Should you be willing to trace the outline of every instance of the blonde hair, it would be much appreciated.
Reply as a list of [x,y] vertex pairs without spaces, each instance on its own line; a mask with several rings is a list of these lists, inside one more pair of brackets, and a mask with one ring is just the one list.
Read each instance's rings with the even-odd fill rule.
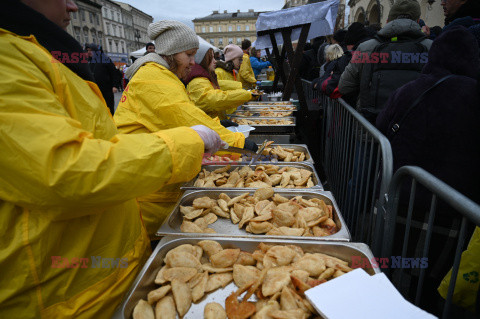
[[334,44],[328,46],[325,53],[325,58],[329,60],[329,61],[333,61],[343,56],[344,52],[340,45],[336,44]]

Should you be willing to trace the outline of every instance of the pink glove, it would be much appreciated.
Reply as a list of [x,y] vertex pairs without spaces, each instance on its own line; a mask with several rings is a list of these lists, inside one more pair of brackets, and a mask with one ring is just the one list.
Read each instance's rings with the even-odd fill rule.
[[196,125],[191,127],[200,137],[203,141],[205,146],[205,152],[208,153],[212,154],[216,152],[221,148],[223,148],[226,144],[228,148],[228,144],[222,140],[221,140],[220,136],[216,132],[209,128],[203,125]]

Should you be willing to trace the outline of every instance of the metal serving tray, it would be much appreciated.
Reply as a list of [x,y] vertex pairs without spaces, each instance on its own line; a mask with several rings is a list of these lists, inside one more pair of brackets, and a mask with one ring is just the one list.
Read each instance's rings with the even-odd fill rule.
[[293,106],[293,103],[290,101],[252,101],[244,103],[244,105],[273,105],[271,104],[280,105],[286,105]]
[[246,124],[255,128],[255,133],[263,133],[268,132],[285,133],[292,132],[293,134],[296,124],[296,117],[283,117],[279,118],[273,117],[245,117],[232,115],[228,118],[232,119],[235,118],[254,121],[268,120],[272,119],[273,120],[289,120],[293,122],[293,124],[280,125],[272,124]]
[[[276,116],[267,116],[270,118],[277,118],[281,119],[287,117],[292,117],[293,115],[292,113],[295,111],[291,110],[238,110],[231,114],[227,114],[227,116],[244,117],[249,118],[254,117],[252,118],[262,117],[264,116],[260,113],[262,112],[275,113]],[[258,116],[256,115],[248,115],[247,112],[254,113],[258,112]]]
[[[294,105],[266,105],[253,104],[249,105],[241,105],[238,109],[238,111],[290,111],[294,112],[298,111],[298,107]],[[268,109],[271,107],[288,107],[293,109]]]
[[[315,169],[311,163],[301,162],[297,162],[289,163],[282,162],[271,164],[280,167],[287,167],[291,166],[312,171],[312,180],[315,186],[311,188],[293,189],[287,189],[290,190],[297,191],[313,189],[318,189],[323,190],[323,187],[317,173]],[[195,178],[181,186],[181,189],[186,190],[208,190],[206,189],[215,190],[226,190],[230,189],[235,190],[250,190],[256,188],[223,188],[219,187],[211,188],[199,187],[193,186],[198,177],[198,174]],[[225,167],[227,165],[205,165],[201,168],[209,171],[213,171],[219,168]],[[229,172],[233,171],[236,167],[240,168],[240,169],[246,165],[239,165],[231,164]],[[269,165],[267,164],[260,163],[255,166],[262,165]],[[275,188],[275,186],[273,190],[282,188]],[[256,169],[253,166],[252,169]]]
[[[369,263],[365,271],[371,275],[376,274],[380,272],[378,268],[373,268],[370,262],[373,258],[373,254],[367,245],[362,243],[331,242],[321,241],[296,240],[252,239],[241,238],[235,239],[230,239],[222,237],[207,237],[189,238],[165,237],[157,246],[135,280],[126,296],[112,318],[117,319],[124,319],[131,318],[134,308],[140,299],[147,300],[147,293],[159,287],[154,282],[157,273],[163,264],[163,260],[168,252],[172,249],[180,245],[187,244],[195,244],[202,240],[215,240],[221,244],[223,248],[239,248],[245,251],[252,253],[261,242],[271,244],[299,245],[305,252],[314,253],[324,253],[348,262],[351,266],[353,256],[358,256]],[[206,304],[212,302],[217,302],[224,307],[226,298],[234,291],[239,290],[233,282],[224,287],[210,293],[198,303],[193,303],[187,314],[182,318],[187,319],[192,319],[203,318],[203,312]],[[254,295],[249,300],[256,300]]]
[[[314,163],[313,159],[310,153],[306,144],[277,144],[275,143],[271,145],[274,149],[275,146],[281,146],[279,147],[293,149],[296,151],[304,152],[306,156],[304,161],[298,163],[306,162],[310,163]],[[278,161],[278,163],[288,163],[290,162]],[[292,162],[290,163],[294,163],[296,162]],[[264,163],[266,162],[261,162]]]
[[[325,201],[326,205],[333,205],[333,218],[339,231],[333,235],[321,237],[309,236],[310,237],[294,236],[278,236],[248,233],[244,228],[239,229],[238,224],[233,224],[230,219],[223,218],[219,217],[217,221],[208,226],[215,230],[217,234],[189,233],[183,233],[180,228],[184,217],[180,211],[180,206],[191,206],[194,199],[206,196],[217,200],[220,193],[224,193],[232,198],[245,193],[245,191],[232,190],[230,189],[225,191],[219,190],[203,190],[186,192],[179,201],[172,212],[159,229],[156,234],[158,236],[166,236],[171,235],[191,237],[192,236],[196,237],[200,234],[210,237],[225,237],[264,238],[306,239],[323,240],[350,241],[351,237],[347,227],[331,192],[323,191],[290,191],[282,189],[274,192],[289,199],[297,196],[301,196],[306,199],[317,198]],[[254,191],[250,190],[250,195],[253,195]]]

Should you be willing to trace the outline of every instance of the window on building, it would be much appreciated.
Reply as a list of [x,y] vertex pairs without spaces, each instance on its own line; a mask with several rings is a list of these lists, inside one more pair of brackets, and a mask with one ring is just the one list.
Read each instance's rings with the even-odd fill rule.
[[213,27],[211,25],[209,28],[209,32],[213,32]]
[[250,26],[247,24],[245,27],[246,32],[247,31],[250,31]]
[[242,39],[241,38],[237,38],[237,45],[241,45]]
[[114,51],[112,49],[113,44],[112,46],[112,40],[110,39],[108,39],[108,42],[109,46],[108,51],[110,52]]
[[222,30],[221,26],[218,26],[218,32],[222,32]]
[[119,42],[118,41],[114,41],[115,43],[115,52],[119,52],[120,51],[119,46]]
[[105,29],[106,33],[107,34],[111,34],[110,31],[110,23],[107,22],[106,25],[106,31]]
[[212,38],[209,40],[210,44],[214,45],[214,39]]
[[237,25],[237,31],[241,31],[241,26],[239,25]]
[[117,12],[117,19],[120,23],[121,22],[120,13]]
[[104,45],[102,44],[103,40],[103,36],[102,32],[99,31],[97,35],[98,35],[98,39],[99,45]]
[[123,33],[123,29],[122,26],[119,26],[119,36],[123,38],[124,37]]
[[201,29],[202,31],[200,32],[205,33],[206,31],[206,27],[203,26]]
[[72,15],[73,19],[77,19],[77,16],[76,12],[72,12]]
[[80,14],[82,22],[83,21],[85,21],[85,11],[83,10],[79,10],[79,14]]
[[112,25],[113,27],[113,34],[114,36],[118,36],[117,33],[117,26],[116,25]]
[[229,38],[228,40],[229,44],[232,44],[233,42],[233,38]]
[[99,17],[96,13],[95,16],[96,24],[99,25],[100,24],[99,19]]
[[76,40],[80,43],[82,42],[81,39],[81,31],[79,27],[74,27],[74,32]]
[[125,45],[123,41],[122,40],[120,44],[121,46],[122,53],[125,53]]
[[233,29],[231,25],[228,26],[228,30],[230,33]]
[[219,45],[223,45],[223,38],[219,38]]
[[92,42],[96,44],[100,44],[97,41],[96,30],[92,28],[91,30],[90,28],[90,32],[92,36]]
[[110,10],[109,13],[109,17],[112,21],[114,18],[114,14],[112,10]]
[[90,23],[94,24],[93,23],[93,13],[91,12],[89,12],[89,19]]
[[89,42],[89,33],[88,28],[84,28],[83,30],[84,40],[86,43]]
[[107,17],[107,10],[104,6],[102,9],[102,13],[103,17]]

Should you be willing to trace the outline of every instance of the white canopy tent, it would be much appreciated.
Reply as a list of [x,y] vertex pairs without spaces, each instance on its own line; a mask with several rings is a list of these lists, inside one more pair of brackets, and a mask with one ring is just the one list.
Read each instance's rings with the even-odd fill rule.
[[[310,28],[308,33],[307,40],[322,36],[333,34],[339,5],[339,0],[327,0],[327,1],[290,8],[276,11],[268,12],[260,14],[256,23],[256,29],[257,33],[264,31],[280,29],[299,25],[298,26],[310,23]],[[258,49],[272,48],[272,43],[269,35],[260,35],[252,45]],[[299,39],[301,31],[301,26],[292,30],[291,36],[291,40],[295,41]],[[283,45],[283,38],[281,32],[275,32],[275,36],[277,45]]]

